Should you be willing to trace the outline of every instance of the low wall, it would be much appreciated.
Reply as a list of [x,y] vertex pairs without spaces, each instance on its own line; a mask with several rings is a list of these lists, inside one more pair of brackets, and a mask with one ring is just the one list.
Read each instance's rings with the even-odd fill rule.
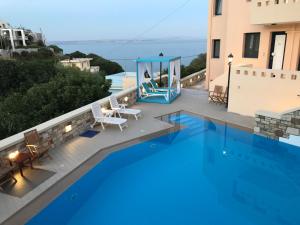
[[[90,104],[83,107],[70,112],[54,119],[53,119],[22,132],[15,135],[9,137],[0,141],[0,155],[6,155],[13,151],[25,149],[24,136],[24,132],[34,129],[37,129],[41,137],[43,145],[47,145],[49,138],[53,139],[52,140],[52,148],[60,145],[77,136],[81,133],[88,129],[94,121],[90,108],[92,104]],[[132,88],[118,93],[116,95],[120,103],[125,103],[129,105],[133,105],[136,101],[136,88]],[[109,107],[109,98],[107,97],[98,101],[97,102],[103,107]],[[65,132],[65,128],[67,125],[71,125],[73,129],[69,132]],[[127,101],[125,101],[125,96],[126,98]]]
[[290,135],[293,135],[300,136],[300,108],[296,108],[298,109],[294,109],[278,114],[280,113],[274,113],[266,111],[263,111],[257,112],[255,117],[256,125],[254,129],[255,133],[275,139],[277,139],[281,137],[285,138],[289,138]]
[[190,75],[181,79],[181,87],[184,88],[185,88],[196,85],[198,82],[199,84],[199,82],[204,80],[206,75],[206,69],[200,71]]
[[255,112],[260,110],[269,111],[277,113],[300,106],[300,73],[298,70],[297,72],[277,70],[261,69],[245,67],[234,67],[232,70],[232,74],[230,83],[229,106],[228,111],[248,116],[255,117]]
[[[91,104],[89,104],[80,108],[58,117],[36,126],[27,130],[14,135],[0,141],[0,155],[7,155],[11,152],[18,150],[25,150],[24,136],[24,132],[34,129],[37,129],[41,137],[42,145],[47,145],[50,137],[51,139],[53,148],[58,146],[77,136],[81,133],[87,130],[94,121],[91,111]],[[136,103],[136,87],[133,87],[115,94],[119,102],[128,104],[130,106]],[[204,70],[197,73],[191,75],[183,79],[182,82],[183,86],[186,87],[196,83],[204,79],[204,75],[205,71]],[[109,108],[109,98],[107,97],[103,99],[96,101],[103,107]],[[65,132],[65,126],[72,125],[72,130],[69,132]]]

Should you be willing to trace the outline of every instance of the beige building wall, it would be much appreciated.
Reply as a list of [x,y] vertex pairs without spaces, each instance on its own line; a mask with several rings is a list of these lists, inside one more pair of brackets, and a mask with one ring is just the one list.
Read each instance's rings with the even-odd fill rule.
[[90,71],[91,65],[90,67],[90,62],[92,59],[87,58],[83,58],[81,59],[65,60],[59,61],[61,62],[63,66],[68,67],[76,67],[80,69],[82,71]]
[[[255,25],[251,24],[251,14],[256,13],[251,10],[251,5],[253,2],[245,0],[234,1],[230,0],[223,0],[222,15],[218,16],[214,16],[214,8],[215,0],[210,0],[209,15],[209,19],[207,59],[207,76],[206,87],[209,86],[210,81],[223,74],[227,74],[227,57],[231,52],[234,56],[234,60],[233,65],[251,65],[258,68],[268,68],[271,43],[272,32],[279,32],[283,31],[287,33],[286,48],[283,69],[286,70],[297,70],[299,59],[300,29],[300,24],[296,23],[269,25]],[[243,58],[244,42],[244,33],[254,33],[256,32],[260,32],[260,45],[258,58]],[[212,58],[212,39],[221,39],[221,50],[219,59]]]
[[280,113],[300,106],[300,72],[295,72],[280,70],[269,70],[244,67],[234,67],[232,70],[230,89],[230,95],[228,111],[232,112],[236,112],[243,115],[254,116],[257,111],[268,111],[278,113]]
[[[222,0],[222,15],[218,16],[214,16],[215,0],[209,0],[209,7],[207,57],[207,72],[206,87],[211,90],[217,85],[221,85],[226,89],[228,78],[228,70],[227,57],[231,52],[234,56],[233,67],[242,66],[253,76],[236,76],[235,71],[232,71],[229,100],[229,111],[245,115],[254,116],[256,111],[260,110],[279,111],[283,111],[300,105],[300,82],[300,75],[297,71],[300,63],[300,22],[300,10],[297,21],[292,22],[296,12],[290,13],[283,4],[281,15],[277,17],[272,14],[272,7],[268,8],[268,4],[273,4],[273,1],[245,0]],[[273,32],[285,32],[287,36],[282,70],[276,70],[269,69],[269,65],[271,50],[272,36]],[[258,58],[244,58],[244,45],[245,33],[260,33],[260,41]],[[212,55],[213,48],[212,44],[214,39],[221,39],[220,58],[213,58]],[[265,23],[262,10],[266,10],[265,13],[273,15],[267,18],[272,18],[272,24]],[[300,5],[300,1],[293,1],[295,10]],[[253,7],[260,2],[264,8],[260,8]],[[285,23],[282,23],[283,17],[285,18]],[[253,18],[255,18],[256,24],[253,23]],[[280,4],[275,7],[281,7]],[[289,17],[289,13],[293,14]],[[288,17],[289,22],[286,22]]]

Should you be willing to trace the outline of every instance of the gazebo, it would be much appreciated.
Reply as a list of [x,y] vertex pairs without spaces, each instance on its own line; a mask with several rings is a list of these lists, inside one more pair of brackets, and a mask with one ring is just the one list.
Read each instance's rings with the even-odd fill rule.
[[[173,101],[180,95],[181,91],[181,86],[180,82],[181,74],[181,57],[154,57],[150,58],[140,58],[136,60],[137,64],[137,101],[142,102],[156,103],[165,104],[169,104]],[[157,73],[154,73],[153,64],[168,64],[168,73],[167,82],[164,82],[164,86],[159,87],[156,82],[159,77],[156,77]],[[165,80],[165,77],[162,79]]]

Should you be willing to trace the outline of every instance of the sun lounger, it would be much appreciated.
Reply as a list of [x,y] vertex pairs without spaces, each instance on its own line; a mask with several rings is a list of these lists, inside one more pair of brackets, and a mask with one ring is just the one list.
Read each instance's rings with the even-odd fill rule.
[[169,98],[168,97],[168,92],[164,92],[158,91],[155,92],[151,91],[147,83],[142,83],[142,87],[143,87],[145,92],[143,94],[143,98],[154,97],[156,97],[160,96],[164,97],[167,102]]
[[[168,92],[169,90],[168,88],[164,88],[158,87],[157,83],[154,81],[156,80],[150,79],[150,83],[152,87],[155,92]],[[178,91],[174,88],[170,89],[171,96],[172,95],[176,94],[176,91]]]
[[110,115],[104,115],[101,110],[100,104],[98,103],[93,103],[91,106],[92,113],[95,120],[94,124],[90,127],[94,127],[96,123],[100,123],[103,129],[105,129],[104,124],[107,124],[118,125],[121,131],[123,131],[123,128],[128,127],[127,120],[127,119],[113,117]]
[[121,118],[121,114],[131,115],[135,117],[135,118],[137,121],[140,116],[141,118],[141,110],[137,109],[129,109],[125,107],[128,105],[124,104],[119,104],[117,99],[116,96],[112,95],[109,98],[110,103],[111,107],[111,109],[116,110],[116,111]]

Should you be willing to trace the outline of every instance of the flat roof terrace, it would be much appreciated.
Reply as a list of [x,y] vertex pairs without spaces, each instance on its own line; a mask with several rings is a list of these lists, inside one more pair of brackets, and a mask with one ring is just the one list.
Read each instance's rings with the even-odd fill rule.
[[[55,172],[50,177],[21,197],[16,197],[0,192],[0,224],[22,224],[36,214],[52,200],[91,168],[102,160],[109,154],[114,151],[120,150],[126,146],[136,143],[147,138],[151,138],[153,134],[157,134],[172,128],[170,124],[159,120],[154,117],[156,117],[182,110],[197,114],[227,123],[242,127],[249,130],[253,130],[254,124],[254,118],[242,116],[235,114],[226,112],[224,105],[217,105],[212,103],[208,103],[208,93],[201,88],[201,86],[197,86],[190,89],[182,89],[182,95],[170,105],[138,103],[132,107],[143,110],[143,118],[137,121],[132,118],[128,119],[129,127],[122,132],[116,127],[109,127],[92,138],[77,137],[57,148],[49,150],[53,160],[46,159],[40,164],[34,164],[35,169]],[[22,189],[25,181],[17,174],[18,182],[16,185],[18,189]],[[97,127],[100,131],[100,126]]]

